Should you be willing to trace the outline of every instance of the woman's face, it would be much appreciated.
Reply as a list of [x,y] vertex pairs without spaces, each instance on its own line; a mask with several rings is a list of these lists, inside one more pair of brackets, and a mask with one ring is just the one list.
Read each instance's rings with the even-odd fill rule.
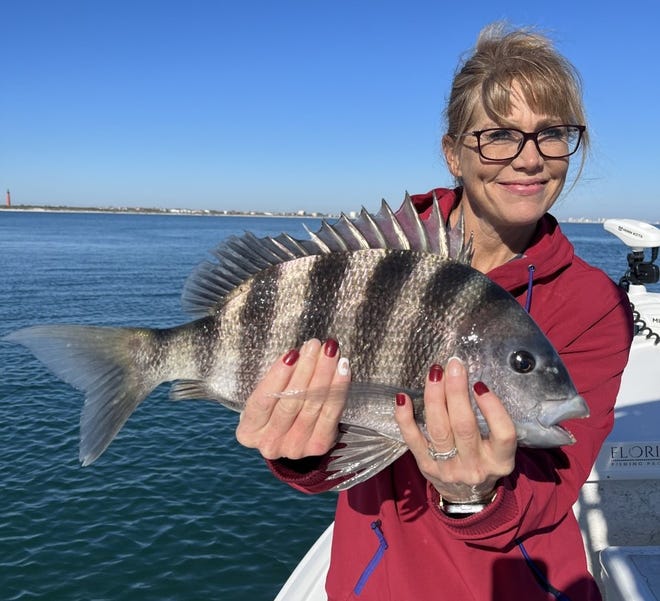
[[[533,141],[528,140],[517,158],[504,161],[490,161],[480,157],[475,136],[464,136],[457,145],[454,139],[444,136],[443,147],[449,169],[454,177],[461,178],[464,190],[463,197],[476,217],[484,219],[494,227],[529,226],[536,223],[552,206],[561,192],[565,182],[569,163],[568,158],[548,159],[542,157]],[[523,98],[515,81],[512,87],[512,107],[506,123],[496,123],[488,117],[482,105],[477,106],[469,131],[497,127],[511,127],[527,132],[534,132],[547,126],[561,124],[561,118],[535,113]]]

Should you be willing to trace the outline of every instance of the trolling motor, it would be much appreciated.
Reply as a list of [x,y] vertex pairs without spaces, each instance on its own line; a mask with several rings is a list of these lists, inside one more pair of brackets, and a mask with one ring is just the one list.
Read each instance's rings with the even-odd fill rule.
[[[604,229],[618,237],[627,246],[633,251],[627,255],[628,269],[619,282],[622,287],[628,291],[631,284],[636,285],[654,284],[660,281],[660,268],[654,263],[657,259],[660,246],[660,229],[644,222],[628,219],[609,219],[604,222]],[[651,261],[645,261],[645,248],[651,248]]]
[[[609,219],[604,222],[604,229],[619,238],[632,251],[627,255],[628,269],[619,281],[619,285],[627,291],[634,316],[635,334],[645,334],[647,339],[653,339],[656,345],[660,343],[660,294],[647,293],[645,285],[657,283],[660,279],[660,268],[654,263],[658,258],[660,246],[660,229],[647,223],[630,219]],[[650,260],[646,260],[645,249],[650,249],[651,253]]]

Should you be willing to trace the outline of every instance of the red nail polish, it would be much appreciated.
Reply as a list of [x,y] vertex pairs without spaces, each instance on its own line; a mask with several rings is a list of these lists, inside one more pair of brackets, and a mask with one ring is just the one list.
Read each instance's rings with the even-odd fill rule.
[[430,367],[429,374],[429,380],[432,382],[439,382],[442,380],[444,371],[442,367],[438,364],[434,364]]
[[406,395],[402,393],[397,393],[395,398],[396,400],[396,405],[399,406],[404,406],[406,402]]
[[339,345],[337,341],[331,338],[325,342],[324,349],[324,354],[328,357],[332,358],[335,357],[338,351]]
[[482,382],[481,381],[477,381],[473,386],[474,392],[479,396],[480,396],[488,392],[489,392],[489,388]]
[[283,357],[283,361],[286,365],[291,366],[293,366],[297,361],[299,357],[299,353],[297,349],[292,349]]

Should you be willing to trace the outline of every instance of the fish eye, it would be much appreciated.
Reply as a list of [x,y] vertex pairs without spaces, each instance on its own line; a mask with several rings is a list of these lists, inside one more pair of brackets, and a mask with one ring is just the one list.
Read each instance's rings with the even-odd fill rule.
[[512,353],[509,360],[510,364],[514,371],[523,374],[528,373],[534,370],[536,363],[534,356],[530,352],[523,350],[519,350]]

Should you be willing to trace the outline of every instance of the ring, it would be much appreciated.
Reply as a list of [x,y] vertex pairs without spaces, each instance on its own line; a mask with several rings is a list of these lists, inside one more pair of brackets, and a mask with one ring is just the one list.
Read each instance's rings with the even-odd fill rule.
[[429,446],[427,450],[430,457],[434,460],[439,461],[437,460],[445,461],[451,459],[457,455],[458,449],[455,447],[450,450],[446,452],[439,452],[435,450],[432,446]]

